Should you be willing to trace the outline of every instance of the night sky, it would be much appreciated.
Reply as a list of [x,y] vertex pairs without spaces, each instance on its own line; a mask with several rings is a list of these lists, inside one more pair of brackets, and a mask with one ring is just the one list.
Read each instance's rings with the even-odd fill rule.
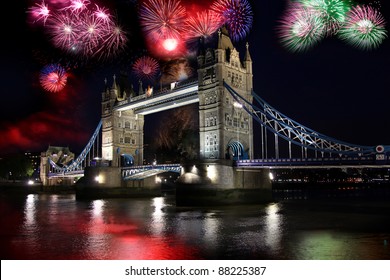
[[[0,154],[25,151],[38,152],[46,150],[49,145],[70,147],[73,152],[80,152],[87,143],[99,121],[101,112],[100,103],[105,77],[111,85],[113,75],[119,76],[122,72],[129,72],[136,57],[149,52],[137,19],[137,1],[124,0],[112,1],[92,1],[109,9],[117,18],[128,33],[129,39],[125,52],[114,58],[102,61],[71,57],[53,46],[49,41],[47,36],[38,25],[32,23],[27,14],[28,8],[42,1],[25,0],[10,4],[16,6],[10,9],[10,19],[3,24],[4,28],[1,58],[1,90],[2,104],[0,112]],[[305,52],[291,52],[282,45],[278,36],[278,26],[287,6],[288,0],[265,0],[263,1],[249,1],[254,15],[253,24],[247,37],[235,43],[243,58],[246,41],[248,43],[253,62],[254,80],[254,91],[275,108],[296,121],[321,133],[345,142],[362,145],[390,145],[390,39],[386,38],[377,49],[363,50],[348,45],[335,36],[329,36]],[[65,90],[55,93],[45,91],[39,83],[39,74],[42,68],[49,63],[60,63],[68,66],[69,74]],[[372,3],[378,7],[386,21],[386,31],[390,29],[390,3],[384,0],[378,1],[354,1],[360,4]],[[152,139],[155,127],[152,123],[156,116],[147,116],[145,126],[145,134]],[[191,8],[191,2],[196,3],[198,8],[207,9],[211,1],[199,1],[181,0]],[[47,0],[46,3],[61,3],[65,0]]]

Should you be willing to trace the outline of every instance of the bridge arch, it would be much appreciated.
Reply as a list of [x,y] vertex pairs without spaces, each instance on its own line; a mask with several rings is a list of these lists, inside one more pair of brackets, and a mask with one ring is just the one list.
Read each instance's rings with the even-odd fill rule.
[[135,162],[135,161],[134,157],[130,154],[121,154],[121,166],[124,167],[133,166]]
[[238,141],[233,141],[229,143],[227,147],[227,158],[235,160],[244,160],[249,159],[248,153],[246,152],[242,143]]

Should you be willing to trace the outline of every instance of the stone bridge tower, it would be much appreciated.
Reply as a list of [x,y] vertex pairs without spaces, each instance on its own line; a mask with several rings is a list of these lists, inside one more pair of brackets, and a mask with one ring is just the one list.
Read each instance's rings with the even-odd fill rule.
[[135,114],[133,110],[121,111],[115,111],[114,106],[134,95],[133,86],[127,87],[124,81],[126,81],[126,77],[121,81],[117,82],[115,75],[111,89],[106,83],[106,88],[102,95],[102,159],[106,161],[110,161],[112,166],[116,167],[130,165],[142,165],[143,163],[144,116],[139,114]]
[[251,93],[253,85],[252,61],[249,52],[249,47],[247,43],[244,60],[241,62],[239,53],[234,47],[226,29],[222,28],[218,33],[218,44],[216,49],[200,49],[198,54],[199,112],[200,154],[200,159],[238,159],[253,158],[253,121],[251,116],[243,109],[241,104],[237,103],[227,90],[223,85],[223,81],[230,85],[234,90],[250,102],[252,102],[252,97]]

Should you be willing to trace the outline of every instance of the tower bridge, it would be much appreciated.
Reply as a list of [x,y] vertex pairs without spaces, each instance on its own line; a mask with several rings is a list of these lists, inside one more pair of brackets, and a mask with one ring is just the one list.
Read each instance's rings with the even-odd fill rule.
[[[155,176],[164,170],[164,166],[143,166],[144,148],[144,116],[150,114],[191,104],[197,103],[199,116],[199,148],[198,161],[182,165],[174,164],[175,171],[180,170],[182,175],[180,183],[201,186],[207,185],[217,189],[261,189],[261,193],[271,185],[268,176],[269,168],[282,167],[296,168],[341,167],[371,168],[376,167],[390,167],[390,145],[367,146],[352,144],[324,135],[293,120],[277,110],[260,97],[253,89],[253,79],[252,62],[248,43],[242,61],[239,53],[233,45],[225,29],[218,33],[218,41],[215,47],[201,48],[197,56],[198,68],[198,79],[172,84],[168,88],[157,91],[149,87],[136,95],[132,89],[122,88],[115,77],[111,86],[106,83],[102,95],[101,110],[101,122],[82,154],[71,164],[65,167],[53,166],[56,172],[64,174],[73,172],[80,167],[82,162],[94,163],[95,167],[88,171],[92,179],[106,168],[111,168],[109,174],[118,179],[90,181],[89,184],[103,186],[113,185],[128,186],[141,186],[133,182]],[[100,140],[97,160],[86,160],[95,142]],[[254,147],[260,151],[260,158],[254,158]],[[258,139],[254,139],[254,129],[259,133]]]

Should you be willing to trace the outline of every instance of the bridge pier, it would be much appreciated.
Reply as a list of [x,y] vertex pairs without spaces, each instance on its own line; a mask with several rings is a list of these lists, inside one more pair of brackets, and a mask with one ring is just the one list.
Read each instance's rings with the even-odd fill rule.
[[201,162],[189,162],[183,166],[183,170],[181,176],[177,179],[176,186],[176,206],[196,206],[219,205],[250,204],[272,202],[272,185],[269,176],[269,168],[266,168],[253,170],[242,168],[233,167],[231,160],[206,160]]
[[141,180],[122,180],[121,167],[109,167],[87,167],[85,170],[84,178],[76,184],[76,199],[91,199],[114,198],[146,197],[150,197],[161,196],[161,184],[157,182],[155,175]]

